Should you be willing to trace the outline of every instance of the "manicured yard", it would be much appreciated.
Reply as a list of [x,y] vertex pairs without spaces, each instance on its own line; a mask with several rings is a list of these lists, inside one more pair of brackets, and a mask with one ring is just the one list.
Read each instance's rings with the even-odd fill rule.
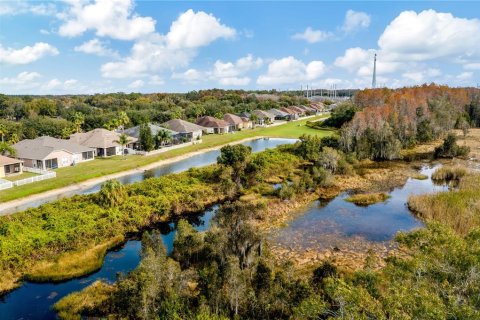
[[38,174],[29,172],[24,172],[21,174],[10,176],[4,177],[3,179],[11,181],[15,181],[28,178],[35,176],[39,175]]
[[327,116],[320,116],[315,118],[311,118],[299,121],[291,122],[282,125],[266,128],[256,128],[252,130],[247,130],[231,134],[204,136],[201,144],[193,145],[152,156],[131,155],[124,160],[119,156],[107,158],[100,158],[72,167],[61,168],[54,170],[58,173],[56,178],[51,179],[5,190],[0,191],[0,202],[4,202],[55,189],[67,186],[98,177],[144,166],[158,161],[163,160],[208,148],[215,147],[252,137],[261,136],[291,138],[297,138],[304,134],[314,134],[323,136],[332,135],[332,131],[312,129],[304,125],[308,121],[312,121],[319,120]]

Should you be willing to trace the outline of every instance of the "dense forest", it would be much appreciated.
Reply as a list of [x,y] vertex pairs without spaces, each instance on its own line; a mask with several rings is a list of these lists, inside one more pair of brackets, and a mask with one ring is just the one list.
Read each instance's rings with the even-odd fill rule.
[[223,118],[224,113],[236,113],[258,109],[268,109],[300,104],[308,104],[307,99],[293,93],[289,94],[268,93],[237,91],[213,90],[192,91],[185,94],[142,94],[136,93],[126,94],[122,93],[102,94],[87,96],[12,96],[0,95],[0,128],[5,141],[15,142],[26,138],[30,139],[45,135],[61,138],[66,138],[72,133],[80,130],[87,131],[97,128],[108,127],[112,119],[118,118],[121,112],[125,112],[129,120],[128,126],[135,126],[143,123],[154,122],[160,123],[177,118],[194,121],[199,117],[205,115]]

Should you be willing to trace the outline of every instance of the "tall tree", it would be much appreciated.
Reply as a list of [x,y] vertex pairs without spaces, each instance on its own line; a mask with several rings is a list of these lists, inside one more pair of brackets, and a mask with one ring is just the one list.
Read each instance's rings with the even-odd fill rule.
[[125,159],[125,147],[130,141],[129,137],[126,134],[122,133],[121,135],[120,133],[118,140],[116,142],[120,144],[122,149],[122,151],[121,149],[123,159]]
[[146,151],[148,152],[153,150],[155,146],[154,140],[151,129],[150,128],[147,124],[144,124],[140,126],[140,130],[139,137],[140,143],[142,150]]

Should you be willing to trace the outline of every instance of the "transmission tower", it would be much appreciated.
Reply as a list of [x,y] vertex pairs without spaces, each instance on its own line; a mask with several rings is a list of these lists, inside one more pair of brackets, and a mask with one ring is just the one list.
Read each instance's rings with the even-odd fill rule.
[[372,88],[376,88],[376,65],[377,55],[375,52],[374,59],[374,64],[373,73],[372,84]]

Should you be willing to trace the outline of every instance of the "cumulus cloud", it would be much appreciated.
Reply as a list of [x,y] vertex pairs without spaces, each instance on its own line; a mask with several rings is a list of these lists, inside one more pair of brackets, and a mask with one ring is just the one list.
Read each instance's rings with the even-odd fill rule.
[[[229,39],[235,35],[235,30],[224,25],[220,24],[219,20],[213,16],[200,11],[196,13],[192,10],[188,10],[180,15],[171,25],[169,32],[165,35],[155,34],[137,41],[133,46],[130,56],[123,58],[119,61],[106,63],[101,68],[102,76],[112,78],[122,78],[144,76],[150,73],[165,70],[173,70],[180,67],[186,67],[197,54],[197,50],[201,47],[208,45],[212,42],[220,38]],[[201,29],[201,34],[197,32]]]
[[182,80],[185,82],[192,83],[196,83],[201,80],[204,76],[201,72],[197,70],[192,68],[182,73],[173,73],[172,76],[173,79],[177,79]]
[[473,72],[464,72],[456,76],[457,79],[462,80],[470,80],[473,76]]
[[0,63],[11,64],[26,64],[31,63],[40,59],[46,56],[54,56],[59,54],[58,49],[51,45],[47,43],[42,42],[38,42],[31,46],[26,46],[20,49],[9,48],[5,48],[0,44]]
[[192,48],[196,48],[207,45],[219,38],[230,39],[234,37],[236,33],[235,29],[229,27],[220,23],[220,20],[211,14],[208,14],[202,11],[196,13],[191,9],[190,9],[180,15],[177,20],[172,23],[170,30],[166,36],[166,42],[168,47],[172,49]]
[[455,17],[449,13],[440,13],[433,10],[426,10],[419,13],[412,11],[405,11],[399,14],[385,29],[378,41],[378,49],[348,48],[343,55],[335,60],[334,65],[345,69],[362,77],[371,77],[373,72],[373,54],[378,53],[377,66],[377,74],[382,75],[401,72],[401,79],[394,80],[398,84],[405,80],[409,84],[413,84],[432,81],[441,74],[440,70],[428,66],[428,62],[435,61],[449,62],[462,64],[466,70],[475,70],[480,52],[480,19],[466,19]]
[[451,13],[440,13],[433,10],[426,10],[419,13],[412,11],[404,11],[391,22],[386,28],[378,41],[379,48],[387,55],[389,60],[404,61],[423,61],[441,58],[452,58],[476,56],[480,56],[480,20],[476,19],[467,19],[454,17]]
[[100,40],[96,38],[91,40],[90,40],[83,43],[82,45],[74,47],[74,50],[78,52],[83,52],[89,54],[94,54],[100,56],[108,56],[117,57],[119,53],[106,47],[104,42],[100,41]]
[[267,73],[259,76],[257,80],[257,84],[262,85],[279,85],[295,83],[303,81],[309,81],[317,79],[325,72],[325,64],[321,61],[312,61],[308,64],[296,59],[292,56],[288,56],[271,62],[268,66]]
[[342,27],[342,30],[347,33],[350,33],[355,31],[361,28],[368,28],[371,22],[371,18],[367,13],[363,12],[358,12],[351,10],[347,10],[345,18],[344,23]]
[[69,7],[66,12],[56,15],[65,22],[59,27],[59,34],[63,36],[70,37],[80,36],[85,32],[89,30],[94,30],[97,36],[106,37],[122,40],[131,40],[139,38],[152,33],[155,31],[155,25],[156,21],[150,17],[142,17],[134,13],[134,5],[133,0],[95,0],[94,2],[88,1],[68,1]]
[[154,85],[163,85],[165,83],[163,79],[159,76],[158,75],[154,75],[150,77],[150,79],[149,84]]
[[472,70],[480,70],[480,63],[466,63],[464,66],[465,69]]
[[0,2],[0,15],[12,15],[29,14],[45,16],[50,15],[54,15],[57,11],[55,3],[37,3],[33,4],[26,1],[18,0],[16,1],[8,1]]
[[140,80],[136,80],[132,82],[127,86],[132,89],[137,89],[143,87],[145,83],[144,81],[139,79]]
[[14,77],[10,77],[0,78],[0,84],[5,85],[22,85],[33,82],[35,80],[40,77],[40,74],[36,72],[27,72],[25,71],[18,74],[18,75]]
[[220,60],[216,61],[211,71],[207,73],[208,78],[215,81],[218,81],[220,84],[228,86],[242,86],[250,84],[251,79],[244,75],[248,72],[260,68],[263,64],[263,60],[260,58],[255,58],[250,53],[246,56],[241,58],[234,62],[224,62]]
[[310,27],[307,27],[304,32],[300,33],[297,33],[292,36],[292,39],[299,40],[303,40],[308,42],[309,43],[314,43],[318,42],[323,41],[333,36],[332,32],[328,32],[320,30],[315,30]]

